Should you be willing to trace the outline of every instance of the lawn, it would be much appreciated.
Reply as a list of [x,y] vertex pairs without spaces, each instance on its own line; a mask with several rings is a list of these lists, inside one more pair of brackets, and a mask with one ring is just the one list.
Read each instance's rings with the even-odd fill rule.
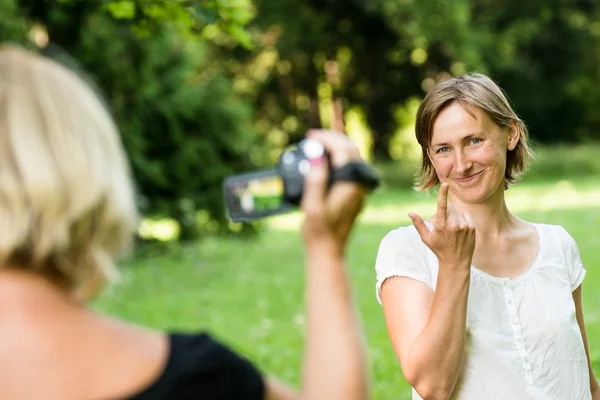
[[[207,329],[253,359],[264,371],[275,374],[297,385],[299,381],[303,346],[304,319],[303,314],[303,255],[298,230],[298,214],[269,219],[267,231],[255,239],[207,239],[193,246],[146,254],[124,265],[124,280],[121,285],[111,287],[96,303],[97,307],[126,319],[159,328],[187,330]],[[410,223],[407,212],[414,211],[427,215],[435,210],[435,197],[404,190],[383,188],[370,199],[353,235],[348,258],[356,299],[366,331],[371,367],[374,399],[410,399],[410,390],[403,378],[387,336],[381,309],[375,298],[374,260],[380,240],[392,228]],[[507,192],[509,207],[518,215],[530,221],[563,225],[577,240],[588,273],[584,286],[584,300],[591,352],[596,372],[600,375],[600,272],[596,267],[600,262],[600,256],[593,250],[600,237],[600,178],[589,177],[572,180],[537,181],[517,185]]]

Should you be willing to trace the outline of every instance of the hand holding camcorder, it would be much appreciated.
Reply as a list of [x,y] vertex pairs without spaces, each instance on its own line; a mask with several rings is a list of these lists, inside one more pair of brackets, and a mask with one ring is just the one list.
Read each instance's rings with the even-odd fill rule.
[[227,214],[233,222],[246,222],[269,216],[281,214],[294,210],[300,205],[304,191],[305,179],[311,168],[311,160],[324,156],[328,165],[329,173],[328,188],[338,181],[355,182],[369,191],[376,189],[380,182],[379,174],[372,168],[363,162],[355,160],[349,160],[341,165],[333,165],[330,155],[320,141],[309,137],[300,142],[296,147],[282,153],[278,161],[276,168],[245,173],[228,177],[223,184],[223,188]]

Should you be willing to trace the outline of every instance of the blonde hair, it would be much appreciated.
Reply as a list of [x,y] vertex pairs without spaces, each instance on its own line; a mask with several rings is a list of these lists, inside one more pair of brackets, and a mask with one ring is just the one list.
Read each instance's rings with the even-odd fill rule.
[[0,222],[0,268],[12,268],[41,274],[63,288],[87,300],[98,293],[104,284],[117,278],[116,257],[129,248],[137,222],[137,216],[130,170],[118,131],[109,113],[93,90],[73,72],[52,60],[14,46],[0,46]]
[[[429,157],[429,148],[433,133],[433,125],[439,113],[452,103],[457,102],[463,105],[471,105],[482,109],[494,123],[502,129],[506,129],[515,124],[520,132],[520,139],[515,149],[507,152],[507,157],[505,175],[505,188],[519,181],[533,159],[534,154],[529,144],[529,135],[527,127],[511,106],[501,88],[488,77],[481,74],[476,73],[448,79],[437,84],[426,96],[420,105],[417,113],[415,130],[417,139],[422,149],[420,172],[417,177],[416,190],[424,190],[434,187],[439,184],[439,180]],[[470,112],[466,106],[465,109]]]

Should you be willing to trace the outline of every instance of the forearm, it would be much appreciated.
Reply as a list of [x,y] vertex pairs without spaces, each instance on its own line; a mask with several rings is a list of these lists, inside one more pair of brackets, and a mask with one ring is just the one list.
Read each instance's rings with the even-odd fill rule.
[[331,400],[342,399],[367,399],[366,366],[362,334],[357,313],[353,304],[351,291],[342,256],[334,252],[322,251],[309,251],[307,257],[307,333],[303,385],[303,398],[314,400],[323,399]]
[[593,372],[590,372],[591,388],[592,400],[600,400],[600,386]]
[[456,272],[446,273],[440,268],[437,287],[427,324],[412,345],[407,356],[407,366],[413,386],[425,394],[432,394],[433,398],[450,396],[455,387],[462,365],[465,344],[467,305],[470,275],[467,268],[462,272]]

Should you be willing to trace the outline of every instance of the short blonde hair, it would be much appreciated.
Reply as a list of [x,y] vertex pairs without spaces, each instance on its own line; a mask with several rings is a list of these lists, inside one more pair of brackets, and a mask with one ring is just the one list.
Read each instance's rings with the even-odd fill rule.
[[501,128],[506,129],[515,123],[520,132],[520,138],[515,150],[507,152],[507,160],[505,174],[505,188],[519,181],[535,155],[529,145],[529,135],[527,127],[513,109],[507,97],[499,86],[488,77],[479,73],[475,73],[447,79],[437,84],[426,96],[420,105],[417,113],[415,130],[417,139],[422,149],[420,172],[417,177],[416,190],[424,190],[434,187],[440,183],[429,156],[429,149],[433,133],[433,126],[437,117],[446,107],[455,102],[465,105],[471,105],[482,109],[495,124]]
[[11,268],[38,273],[65,289],[85,299],[89,299],[98,293],[104,284],[118,277],[118,271],[115,264],[116,257],[129,248],[138,219],[135,204],[131,173],[118,131],[108,111],[93,90],[76,74],[54,61],[15,46],[0,46],[0,218],[2,229],[0,233],[0,268]]

